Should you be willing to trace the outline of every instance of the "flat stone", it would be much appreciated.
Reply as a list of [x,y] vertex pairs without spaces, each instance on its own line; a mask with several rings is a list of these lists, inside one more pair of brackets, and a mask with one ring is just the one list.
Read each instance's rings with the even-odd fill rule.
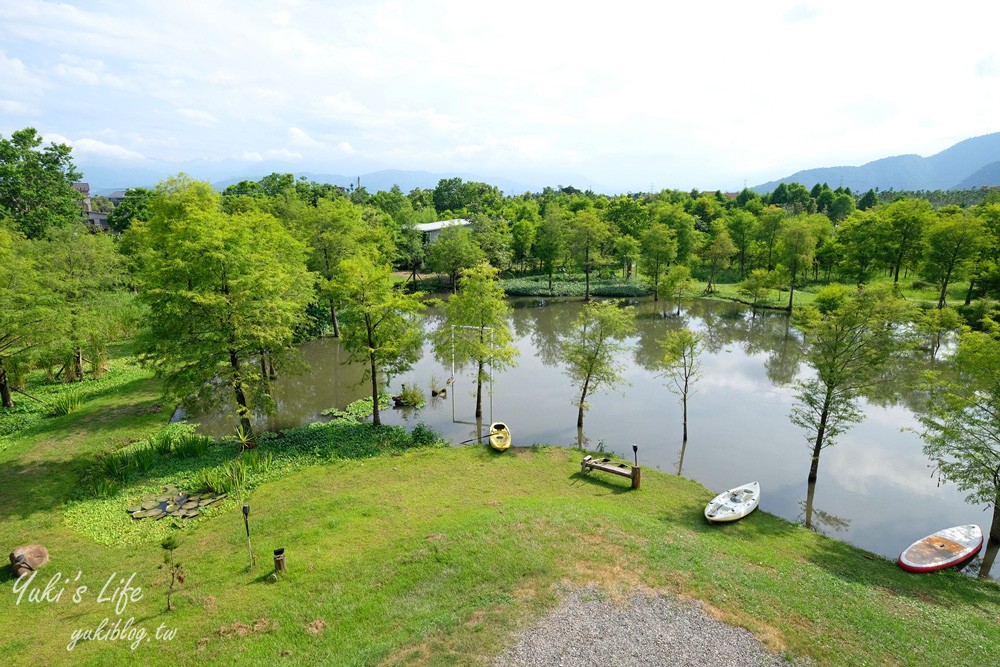
[[[47,550],[44,546],[37,544],[28,544],[16,547],[10,554],[9,558],[12,565],[12,571],[15,577],[19,577],[23,574],[28,573],[45,565],[49,560],[49,554]],[[25,563],[20,563],[16,562],[19,556],[23,556]]]

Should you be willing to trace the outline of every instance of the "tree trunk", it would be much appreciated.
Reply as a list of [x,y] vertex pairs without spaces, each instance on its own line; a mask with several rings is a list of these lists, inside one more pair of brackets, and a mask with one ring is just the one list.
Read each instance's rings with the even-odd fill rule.
[[809,529],[813,528],[812,520],[814,499],[816,484],[815,480],[808,482],[807,489],[807,495],[805,509],[805,527]]
[[83,360],[82,348],[78,348],[74,351],[73,362],[73,370],[76,381],[83,381],[84,377]]
[[950,267],[947,273],[942,282],[941,291],[938,304],[938,309],[943,309],[946,303],[946,293],[947,287],[950,281],[950,277],[952,270]]
[[333,327],[333,337],[338,338],[340,337],[339,322],[337,315],[335,305],[331,300],[330,307],[331,323]]
[[1000,550],[1000,488],[998,488],[993,504],[993,512],[991,528],[987,541],[986,549],[983,561],[978,574],[979,578],[988,578],[993,565]]
[[0,404],[4,408],[13,408],[14,404],[6,370],[0,362]]
[[966,294],[964,305],[968,306],[971,304],[972,296],[974,292],[975,278],[970,279],[969,287]]
[[[590,298],[589,277],[590,273],[589,256],[590,253],[589,248],[585,252],[585,261],[584,265],[585,271],[585,302],[589,302]],[[582,422],[582,415],[580,418]]]
[[482,383],[483,363],[480,359],[478,362],[477,375],[476,402],[475,416],[477,420],[481,420],[482,416]]
[[689,384],[688,377],[685,375],[682,399],[682,417],[683,423],[682,427],[683,435],[683,442],[686,443],[688,439],[688,394]]
[[253,436],[252,425],[249,416],[249,410],[242,379],[240,371],[240,364],[236,350],[231,349],[229,353],[231,365],[234,371],[233,378],[233,384],[235,396],[237,404],[237,411],[240,417],[240,425],[243,431],[248,437],[245,449],[253,449],[256,445]]
[[265,353],[265,351],[262,347],[259,351],[260,356],[259,360],[260,362],[261,376],[262,382],[266,382],[268,378],[267,367],[267,363]]
[[790,314],[792,312],[793,308],[794,283],[792,279],[790,286],[789,302],[788,300],[787,310]]
[[818,476],[818,469],[820,454],[823,444],[827,424],[829,417],[831,397],[828,390],[821,413],[819,425],[817,431],[817,435],[813,450],[809,475],[807,479],[808,483],[815,483]]
[[365,320],[368,344],[370,350],[369,355],[373,408],[373,426],[381,426],[379,404],[379,394],[376,359],[375,354],[374,333],[370,315],[367,312],[364,316]]
[[584,383],[579,404],[577,425],[578,429],[582,429],[584,420],[584,405],[589,385],[589,377],[587,377]]

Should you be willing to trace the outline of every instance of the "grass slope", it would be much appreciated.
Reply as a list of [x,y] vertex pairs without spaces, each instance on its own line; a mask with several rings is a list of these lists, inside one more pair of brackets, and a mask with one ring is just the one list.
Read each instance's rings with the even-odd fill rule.
[[[695,482],[652,470],[644,471],[642,490],[631,491],[628,479],[579,472],[580,452],[562,448],[515,448],[501,455],[485,447],[401,449],[374,457],[357,434],[342,437],[352,459],[318,455],[314,464],[290,466],[285,476],[258,484],[248,495],[257,565],[249,572],[246,538],[238,502],[184,530],[175,556],[188,575],[174,596],[175,612],[164,612],[168,577],[157,542],[102,545],[66,523],[64,510],[79,493],[74,482],[101,451],[117,448],[157,430],[167,415],[156,407],[153,383],[140,377],[114,385],[114,368],[105,390],[95,393],[72,415],[43,418],[17,435],[0,455],[0,509],[5,547],[36,540],[51,549],[53,561],[37,574],[32,586],[40,591],[57,572],[63,574],[45,602],[32,602],[26,591],[19,605],[9,567],[0,568],[0,662],[103,665],[160,664],[485,664],[555,604],[566,587],[596,582],[613,598],[638,590],[662,590],[701,600],[722,619],[748,628],[775,650],[812,658],[819,665],[951,664],[955,656],[989,665],[1000,642],[1000,587],[950,572],[919,576],[905,574],[891,562],[761,512],[733,525],[707,525],[701,512],[712,494]],[[81,640],[67,652],[74,632],[97,627],[104,618],[145,631],[133,652],[130,640]],[[114,601],[97,602],[101,587],[110,579],[108,593],[133,574],[140,593],[117,614]],[[276,583],[268,583],[272,548],[285,547],[289,572]],[[172,640],[156,639],[156,631],[177,631]],[[79,585],[88,585],[77,604],[72,597]],[[289,439],[275,438],[266,445],[281,448]]]

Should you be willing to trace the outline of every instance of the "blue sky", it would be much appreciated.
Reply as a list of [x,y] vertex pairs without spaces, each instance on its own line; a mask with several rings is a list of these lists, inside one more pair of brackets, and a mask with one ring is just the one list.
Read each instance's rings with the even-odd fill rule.
[[621,190],[673,188],[738,189],[812,167],[857,164],[899,153],[933,154],[961,140],[1000,130],[1000,47],[993,31],[1000,22],[1000,3],[957,1],[932,5],[871,1],[801,2],[726,0],[694,3],[506,1],[502,3],[440,2],[121,1],[67,2],[0,0],[0,135],[33,125],[48,139],[72,144],[78,162],[102,160],[140,165],[147,161],[234,160],[247,165],[276,158],[298,171],[356,174],[383,168],[461,172],[517,178],[519,174],[577,174]]

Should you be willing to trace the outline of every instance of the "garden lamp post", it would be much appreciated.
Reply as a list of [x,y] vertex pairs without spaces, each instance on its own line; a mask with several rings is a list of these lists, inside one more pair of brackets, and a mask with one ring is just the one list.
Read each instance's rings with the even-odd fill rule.
[[252,570],[254,559],[251,544],[249,525],[248,519],[250,512],[250,505],[245,503],[242,507],[242,511],[244,518],[245,527],[247,536],[248,549],[250,568]]

